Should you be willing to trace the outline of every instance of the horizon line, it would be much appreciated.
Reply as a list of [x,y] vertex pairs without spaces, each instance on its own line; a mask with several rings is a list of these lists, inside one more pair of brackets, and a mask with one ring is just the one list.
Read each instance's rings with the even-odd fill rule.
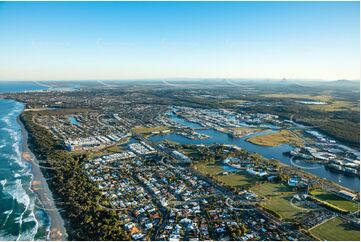
[[355,81],[360,82],[360,79],[349,79],[345,78],[331,79],[305,78],[234,78],[214,77],[210,78],[200,77],[195,78],[191,77],[178,77],[176,78],[135,78],[127,79],[123,78],[117,79],[44,79],[24,80],[18,79],[14,80],[10,80],[0,79],[0,82],[48,82],[52,81],[56,82],[87,81],[93,81],[97,82],[102,81],[112,82],[119,81],[192,81],[196,80],[200,81],[213,80],[227,80],[250,81],[321,81],[325,82],[338,81]]

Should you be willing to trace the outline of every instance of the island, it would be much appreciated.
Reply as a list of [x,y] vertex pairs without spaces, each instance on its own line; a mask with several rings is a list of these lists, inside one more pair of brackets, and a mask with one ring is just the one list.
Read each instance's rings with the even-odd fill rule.
[[284,144],[288,144],[299,145],[302,143],[302,139],[297,136],[296,134],[291,131],[287,130],[282,130],[272,133],[263,135],[255,136],[248,138],[247,141],[252,143],[255,144],[265,146],[278,146]]

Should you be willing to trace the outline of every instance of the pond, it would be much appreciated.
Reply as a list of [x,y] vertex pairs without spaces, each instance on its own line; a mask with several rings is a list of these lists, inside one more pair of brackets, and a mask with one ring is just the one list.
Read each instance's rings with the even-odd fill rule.
[[240,171],[238,169],[228,165],[223,165],[222,167],[225,171],[229,172],[233,172]]
[[78,125],[79,123],[74,116],[68,116],[68,118],[70,121],[72,125]]

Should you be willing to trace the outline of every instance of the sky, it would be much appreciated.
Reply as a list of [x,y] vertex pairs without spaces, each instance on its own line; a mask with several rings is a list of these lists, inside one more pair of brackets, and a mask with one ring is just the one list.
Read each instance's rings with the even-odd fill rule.
[[360,9],[359,2],[0,2],[0,80],[108,80],[170,78],[229,78],[310,79],[335,80],[340,79],[360,79]]

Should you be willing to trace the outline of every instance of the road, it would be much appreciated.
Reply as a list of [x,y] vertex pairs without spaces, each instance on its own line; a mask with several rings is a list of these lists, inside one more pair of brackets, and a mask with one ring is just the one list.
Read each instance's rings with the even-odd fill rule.
[[[290,230],[289,228],[291,224],[290,223],[286,223],[280,220],[271,214],[263,210],[254,204],[249,204],[249,201],[243,200],[246,205],[253,206],[254,210],[261,215],[262,215],[278,227],[281,231],[286,233],[292,236],[292,237],[304,240],[313,240],[310,237],[297,230]],[[217,190],[221,193],[227,198],[225,199],[231,200],[242,201],[239,195],[224,187],[220,185],[212,179],[207,177],[199,172],[191,168],[187,169],[194,175],[204,180],[213,186]],[[172,156],[160,149],[143,137],[139,135],[135,134],[133,135],[138,139],[155,148],[158,152],[158,153],[163,155],[163,157],[167,157],[174,165],[178,166],[179,162]],[[163,158],[162,161],[165,165],[170,165],[163,162]]]

